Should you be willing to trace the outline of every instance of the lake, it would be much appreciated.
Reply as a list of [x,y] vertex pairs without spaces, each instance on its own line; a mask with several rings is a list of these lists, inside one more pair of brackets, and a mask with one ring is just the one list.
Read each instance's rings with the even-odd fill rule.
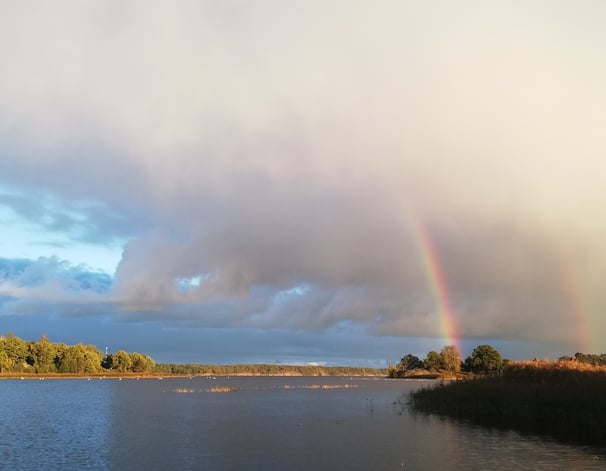
[[195,377],[156,379],[119,379],[0,380],[0,468],[14,470],[334,470],[538,470],[581,470],[604,469],[606,456],[592,449],[565,445],[540,437],[484,428],[437,417],[410,413],[404,404],[406,393],[432,382],[361,378],[319,377]]

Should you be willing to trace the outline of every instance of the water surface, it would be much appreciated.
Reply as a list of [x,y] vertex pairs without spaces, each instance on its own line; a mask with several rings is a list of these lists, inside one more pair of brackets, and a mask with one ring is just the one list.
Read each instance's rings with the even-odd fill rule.
[[[565,445],[539,437],[483,428],[436,417],[410,413],[402,403],[407,392],[430,383],[395,380],[358,378],[239,377],[143,379],[6,380],[0,381],[0,461],[2,469],[91,470],[171,470],[175,469],[226,470],[403,470],[486,470],[522,470],[526,469],[577,470],[604,469],[604,456],[592,449]],[[233,392],[212,392],[228,387]]]

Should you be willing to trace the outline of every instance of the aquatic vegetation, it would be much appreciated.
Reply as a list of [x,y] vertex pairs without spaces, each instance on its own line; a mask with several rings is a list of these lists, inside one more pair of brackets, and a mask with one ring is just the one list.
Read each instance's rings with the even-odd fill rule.
[[413,410],[441,414],[490,426],[510,428],[523,431],[548,434],[561,439],[606,447],[606,402],[603,395],[606,390],[606,368],[575,362],[526,361],[522,362],[511,362],[506,366],[502,376],[483,377],[462,381],[440,383],[435,387],[420,389],[410,394],[409,403]]
[[[286,384],[276,387],[269,387],[264,390],[273,390],[277,389],[286,390],[325,390],[348,389],[355,389],[359,386],[355,384],[312,384],[296,385]],[[242,389],[238,387],[228,386],[217,386],[207,389],[196,389],[184,387],[179,387],[172,390],[172,392],[179,394],[206,393],[221,393],[234,392]],[[259,388],[252,388],[255,390],[259,390]]]
[[282,386],[281,389],[321,389],[325,390],[336,389],[344,389],[357,388],[358,386],[354,384],[330,385],[332,384],[311,384],[309,385],[298,385],[300,386],[286,385]]
[[215,393],[222,393],[233,392],[238,390],[238,388],[234,387],[222,386],[218,386],[220,387],[214,387],[207,390],[208,392]]

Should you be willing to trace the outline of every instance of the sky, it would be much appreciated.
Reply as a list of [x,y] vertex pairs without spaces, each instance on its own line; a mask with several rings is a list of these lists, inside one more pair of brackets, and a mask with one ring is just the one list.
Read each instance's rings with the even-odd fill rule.
[[396,363],[406,352],[419,356],[455,343],[465,358],[477,344],[492,344],[507,358],[553,358],[578,352],[606,352],[606,249],[606,143],[603,132],[606,121],[606,3],[599,1],[431,2],[330,0],[47,2],[20,0],[0,4],[0,332],[35,341],[45,332],[51,340],[144,352],[161,362],[234,363],[253,362],[374,366]]

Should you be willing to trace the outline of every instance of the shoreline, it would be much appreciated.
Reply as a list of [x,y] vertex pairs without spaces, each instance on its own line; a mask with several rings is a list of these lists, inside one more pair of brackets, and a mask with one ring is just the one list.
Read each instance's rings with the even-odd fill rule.
[[65,379],[138,379],[168,377],[188,377],[193,375],[143,373],[139,374],[135,373],[92,373],[88,374],[84,373],[2,373],[0,376],[0,380],[42,380]]
[[89,374],[83,373],[14,373],[0,373],[0,380],[46,380],[69,379],[151,379],[178,378],[204,378],[211,377],[215,378],[244,377],[331,377],[370,378],[389,379],[383,375],[311,375],[307,376],[294,372],[291,374],[262,374],[248,373],[226,374],[196,374],[164,373],[91,373]]

